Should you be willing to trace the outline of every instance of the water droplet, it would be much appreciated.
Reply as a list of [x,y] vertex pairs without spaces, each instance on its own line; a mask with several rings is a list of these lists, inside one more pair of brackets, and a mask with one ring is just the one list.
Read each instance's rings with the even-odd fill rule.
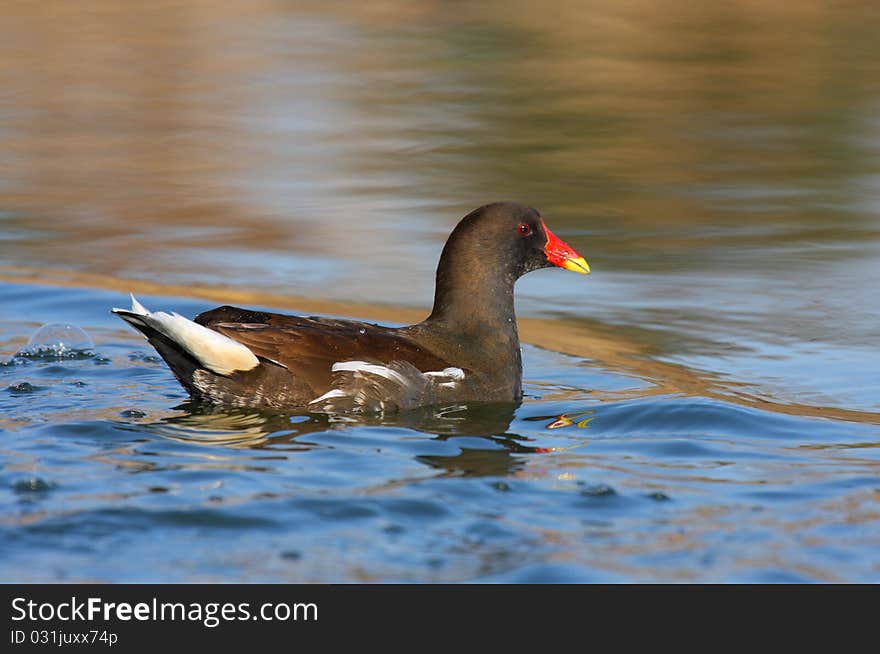
[[615,490],[607,484],[600,483],[585,487],[580,493],[582,496],[593,497],[606,497],[613,496],[617,494]]
[[129,360],[134,361],[138,361],[148,363],[157,363],[161,362],[161,358],[157,356],[142,352],[134,352],[128,355]]
[[383,532],[390,535],[395,535],[404,533],[405,530],[404,527],[398,524],[389,524],[383,528]]
[[31,478],[18,481],[14,485],[15,492],[20,493],[26,493],[35,492],[39,493],[49,491],[53,486],[52,484],[40,478]]
[[39,389],[27,382],[22,382],[15,385],[11,385],[7,387],[7,391],[16,394],[22,394],[31,393]]
[[50,323],[42,326],[32,335],[26,347],[19,352],[19,356],[31,358],[66,359],[89,358],[93,356],[94,343],[89,335],[79,327],[71,324],[59,323]]
[[302,558],[301,552],[294,550],[288,550],[280,553],[280,558],[290,561],[296,561]]

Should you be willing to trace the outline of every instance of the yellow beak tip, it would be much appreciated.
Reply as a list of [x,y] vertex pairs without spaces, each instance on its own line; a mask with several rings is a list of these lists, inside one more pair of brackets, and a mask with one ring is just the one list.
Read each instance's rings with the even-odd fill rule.
[[563,267],[568,270],[582,274],[586,274],[590,273],[590,269],[589,265],[583,257],[580,257],[576,259],[569,259],[565,260]]

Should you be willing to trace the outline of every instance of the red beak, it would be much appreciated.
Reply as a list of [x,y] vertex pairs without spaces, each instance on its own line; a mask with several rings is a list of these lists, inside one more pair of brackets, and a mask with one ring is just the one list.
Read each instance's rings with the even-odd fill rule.
[[544,252],[549,262],[557,266],[576,272],[583,274],[589,274],[590,268],[584,258],[572,248],[549,230],[542,220],[542,226],[548,238],[544,248]]

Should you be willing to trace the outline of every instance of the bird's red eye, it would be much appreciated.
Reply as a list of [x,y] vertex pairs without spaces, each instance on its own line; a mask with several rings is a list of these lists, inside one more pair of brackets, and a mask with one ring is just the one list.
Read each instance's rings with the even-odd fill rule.
[[523,236],[531,234],[532,230],[531,226],[527,224],[523,223],[519,225],[519,231]]

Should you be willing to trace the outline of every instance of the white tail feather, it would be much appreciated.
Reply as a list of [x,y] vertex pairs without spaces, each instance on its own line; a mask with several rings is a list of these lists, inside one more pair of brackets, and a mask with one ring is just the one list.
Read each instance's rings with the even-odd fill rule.
[[150,312],[131,294],[132,306],[130,310],[114,309],[112,311],[134,314],[145,324],[158,331],[176,343],[208,369],[218,374],[227,375],[237,371],[247,371],[257,366],[260,362],[250,349],[238,342],[192,321],[176,313]]

